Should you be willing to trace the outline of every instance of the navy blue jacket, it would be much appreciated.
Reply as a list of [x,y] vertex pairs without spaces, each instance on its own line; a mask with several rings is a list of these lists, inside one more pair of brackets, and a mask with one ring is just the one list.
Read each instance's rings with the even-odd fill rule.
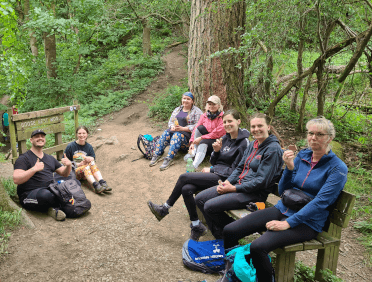
[[230,133],[226,133],[222,138],[222,146],[220,152],[212,152],[211,156],[210,161],[213,167],[211,168],[210,172],[218,175],[225,178],[229,177],[241,160],[249,144],[248,138],[250,134],[248,130],[244,129],[239,129],[237,139],[231,139]]
[[317,232],[321,232],[329,214],[328,207],[336,201],[346,182],[348,170],[344,162],[337,157],[332,151],[322,157],[316,165],[311,170],[311,159],[313,151],[309,149],[305,149],[300,151],[294,160],[294,168],[292,171],[286,168],[279,183],[279,194],[282,194],[284,190],[294,188],[300,189],[310,196],[314,199],[298,212],[292,210],[283,205],[281,200],[275,205],[282,213],[288,216],[287,221],[292,228],[302,223],[306,224]]
[[[255,151],[254,144],[256,141],[250,143],[242,159],[237,167],[227,180],[236,187],[237,192],[246,193],[254,193],[264,199],[267,199],[267,197],[272,191],[276,181],[278,181],[282,171],[283,160],[282,159],[283,151],[276,136],[270,134],[258,147],[255,155],[249,166],[249,170],[247,172],[247,165],[244,170],[245,163],[248,157]],[[239,185],[239,177],[242,173],[246,174]]]

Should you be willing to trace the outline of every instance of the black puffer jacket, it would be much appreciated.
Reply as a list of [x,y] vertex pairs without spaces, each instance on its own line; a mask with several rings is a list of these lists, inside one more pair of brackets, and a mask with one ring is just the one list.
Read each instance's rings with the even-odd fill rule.
[[214,166],[211,168],[211,172],[216,174],[224,178],[229,177],[241,160],[244,154],[244,152],[247,148],[249,144],[248,138],[250,134],[249,130],[243,129],[239,129],[237,139],[231,139],[230,133],[228,133],[222,137],[222,146],[220,152],[213,152],[210,159],[210,163]]

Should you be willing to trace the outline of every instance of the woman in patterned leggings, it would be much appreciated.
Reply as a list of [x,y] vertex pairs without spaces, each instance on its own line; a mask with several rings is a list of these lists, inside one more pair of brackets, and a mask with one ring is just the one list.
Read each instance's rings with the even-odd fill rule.
[[103,192],[112,191],[112,188],[108,186],[107,182],[103,179],[100,171],[95,163],[95,154],[92,146],[86,140],[89,133],[88,129],[84,126],[79,126],[76,131],[77,138],[79,139],[68,144],[65,150],[65,154],[70,161],[72,161],[75,167],[75,173],[78,180],[82,179],[86,179],[90,184],[92,184],[96,193],[99,194]]
[[159,169],[164,170],[168,168],[172,163],[175,156],[180,149],[186,149],[190,139],[192,130],[193,130],[199,119],[202,114],[202,112],[199,108],[194,105],[194,97],[191,92],[187,92],[183,94],[182,101],[182,105],[176,108],[173,112],[169,120],[168,125],[168,129],[165,130],[157,142],[153,157],[150,162],[150,167],[155,165],[161,158],[161,156],[164,152],[166,146],[170,146],[168,153]]

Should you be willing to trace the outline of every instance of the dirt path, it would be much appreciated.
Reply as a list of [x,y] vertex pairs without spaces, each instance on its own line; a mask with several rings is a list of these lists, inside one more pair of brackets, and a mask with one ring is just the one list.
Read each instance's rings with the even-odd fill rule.
[[[63,222],[57,222],[51,218],[40,213],[29,213],[37,228],[31,230],[22,228],[13,234],[9,244],[8,253],[0,259],[0,282],[37,281],[157,281],[162,282],[175,281],[200,281],[207,278],[208,282],[217,280],[219,276],[213,276],[187,270],[182,263],[181,251],[183,242],[189,237],[190,224],[186,209],[182,200],[178,201],[171,210],[171,214],[159,223],[149,211],[146,202],[150,199],[157,203],[164,202],[169,195],[179,175],[185,171],[185,164],[182,159],[182,154],[176,157],[175,165],[163,172],[159,172],[159,165],[150,168],[145,158],[134,162],[131,161],[141,156],[138,150],[133,150],[139,134],[159,135],[162,131],[161,127],[157,126],[146,117],[147,105],[143,102],[150,98],[152,93],[158,92],[166,88],[168,84],[180,84],[180,79],[186,76],[183,57],[179,55],[182,49],[180,46],[165,56],[166,70],[151,86],[146,92],[136,98],[137,102],[106,119],[99,129],[88,141],[93,144],[97,139],[116,136],[119,141],[119,145],[104,145],[96,150],[97,162],[104,177],[114,189],[111,195],[97,195],[85,188],[86,195],[92,201],[92,208],[88,214],[78,219],[69,219]],[[348,228],[340,257],[339,276],[347,281],[359,281],[372,276],[372,271],[364,266],[363,249],[355,241],[357,233]],[[11,164],[0,165],[1,175],[11,176],[12,171]],[[314,253],[301,254],[303,260],[314,260]],[[207,240],[213,239],[210,235],[203,238]]]

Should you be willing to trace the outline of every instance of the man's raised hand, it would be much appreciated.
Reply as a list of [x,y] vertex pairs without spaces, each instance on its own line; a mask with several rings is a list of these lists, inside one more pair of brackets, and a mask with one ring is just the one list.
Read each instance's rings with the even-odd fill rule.
[[37,160],[37,161],[34,166],[33,169],[34,170],[38,172],[38,171],[42,171],[44,168],[44,163],[40,161],[39,157]]
[[66,154],[64,152],[64,156],[61,160],[61,163],[65,166],[70,166],[72,165],[71,161],[67,158]]

